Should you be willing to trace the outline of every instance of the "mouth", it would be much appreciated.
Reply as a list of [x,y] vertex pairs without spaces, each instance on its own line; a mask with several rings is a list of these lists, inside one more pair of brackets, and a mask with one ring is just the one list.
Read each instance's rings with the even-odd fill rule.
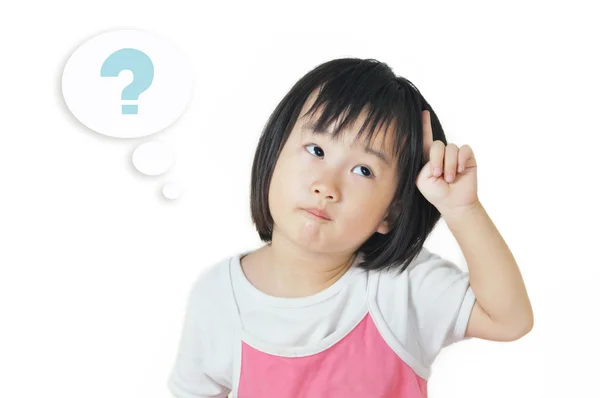
[[322,212],[316,209],[306,209],[304,210],[308,216],[312,218],[321,220],[326,221],[331,221],[331,219],[329,218]]

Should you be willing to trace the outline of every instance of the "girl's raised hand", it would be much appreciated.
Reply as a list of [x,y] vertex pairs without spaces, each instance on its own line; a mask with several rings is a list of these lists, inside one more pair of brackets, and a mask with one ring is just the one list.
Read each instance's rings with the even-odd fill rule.
[[442,215],[468,210],[479,205],[479,201],[477,193],[477,165],[474,154],[470,146],[464,145],[459,148],[454,144],[445,145],[441,140],[433,141],[433,136],[429,111],[425,110],[422,114],[424,155],[427,162],[419,174],[416,183],[418,188],[425,198],[437,208]]

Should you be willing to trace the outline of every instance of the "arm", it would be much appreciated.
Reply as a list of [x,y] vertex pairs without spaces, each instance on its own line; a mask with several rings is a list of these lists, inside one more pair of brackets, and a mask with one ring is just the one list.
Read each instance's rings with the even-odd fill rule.
[[519,268],[510,250],[480,202],[478,201],[473,205],[442,216],[456,239],[466,259],[470,277],[470,284],[477,299],[466,330],[466,336],[498,341],[509,341],[518,339],[528,333],[533,327],[533,312]]

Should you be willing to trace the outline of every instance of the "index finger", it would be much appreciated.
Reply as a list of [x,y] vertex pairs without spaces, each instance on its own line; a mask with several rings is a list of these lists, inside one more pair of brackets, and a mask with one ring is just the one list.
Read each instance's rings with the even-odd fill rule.
[[429,161],[430,150],[433,143],[433,136],[431,124],[430,113],[427,109],[422,112],[423,137],[423,146],[425,163]]

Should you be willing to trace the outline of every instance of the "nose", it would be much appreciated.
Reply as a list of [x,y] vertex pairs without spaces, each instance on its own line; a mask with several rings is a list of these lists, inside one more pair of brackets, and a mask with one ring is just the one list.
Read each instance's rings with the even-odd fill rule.
[[340,196],[339,191],[335,184],[331,180],[326,181],[322,179],[318,181],[315,181],[312,185],[311,189],[313,193],[317,195],[321,199],[323,199],[328,201],[337,202]]

